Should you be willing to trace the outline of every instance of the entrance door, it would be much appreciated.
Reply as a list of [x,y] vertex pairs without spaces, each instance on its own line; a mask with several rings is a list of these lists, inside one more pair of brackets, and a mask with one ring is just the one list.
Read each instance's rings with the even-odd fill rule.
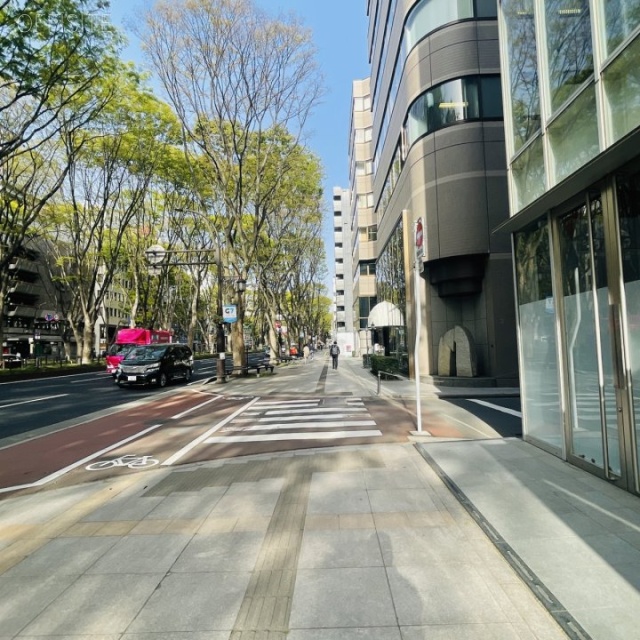
[[623,477],[622,459],[624,422],[619,411],[619,382],[613,373],[623,370],[623,364],[614,360],[620,356],[612,344],[621,344],[621,335],[611,335],[620,331],[619,322],[612,330],[609,283],[605,247],[608,247],[600,193],[593,193],[585,203],[560,216],[558,220],[559,259],[562,284],[562,326],[566,366],[566,384],[569,416],[566,436],[568,457],[572,460],[598,469],[600,474],[615,481],[621,481]]

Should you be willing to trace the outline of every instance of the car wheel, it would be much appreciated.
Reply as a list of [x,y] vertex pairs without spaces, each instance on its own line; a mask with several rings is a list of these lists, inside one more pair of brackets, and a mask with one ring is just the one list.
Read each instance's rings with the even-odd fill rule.
[[191,368],[187,368],[186,372],[185,373],[185,382],[190,382],[193,376],[193,371]]
[[163,372],[162,371],[159,375],[158,382],[158,386],[161,388],[167,387],[166,386],[168,382],[168,378],[167,375]]

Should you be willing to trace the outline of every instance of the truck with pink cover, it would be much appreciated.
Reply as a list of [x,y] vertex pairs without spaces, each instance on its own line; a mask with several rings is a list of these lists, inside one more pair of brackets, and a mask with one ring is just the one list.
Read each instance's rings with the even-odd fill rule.
[[106,354],[107,373],[114,375],[120,363],[126,356],[130,349],[139,345],[164,344],[172,342],[172,332],[164,330],[160,330],[137,328],[130,328],[126,329],[122,329],[117,332],[115,341],[110,346]]

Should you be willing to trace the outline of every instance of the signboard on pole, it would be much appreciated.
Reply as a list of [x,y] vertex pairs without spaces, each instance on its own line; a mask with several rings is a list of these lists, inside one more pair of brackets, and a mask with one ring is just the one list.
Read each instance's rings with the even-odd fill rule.
[[228,323],[232,323],[237,321],[237,309],[236,305],[225,305],[223,308],[223,322]]

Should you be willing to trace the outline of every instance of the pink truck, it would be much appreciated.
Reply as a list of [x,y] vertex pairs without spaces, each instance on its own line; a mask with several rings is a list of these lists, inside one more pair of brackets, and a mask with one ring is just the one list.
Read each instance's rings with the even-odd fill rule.
[[131,348],[140,345],[163,344],[172,342],[172,335],[171,331],[136,328],[130,329],[122,329],[117,332],[116,339],[110,346],[106,354],[107,372],[114,376],[120,362],[124,359]]

